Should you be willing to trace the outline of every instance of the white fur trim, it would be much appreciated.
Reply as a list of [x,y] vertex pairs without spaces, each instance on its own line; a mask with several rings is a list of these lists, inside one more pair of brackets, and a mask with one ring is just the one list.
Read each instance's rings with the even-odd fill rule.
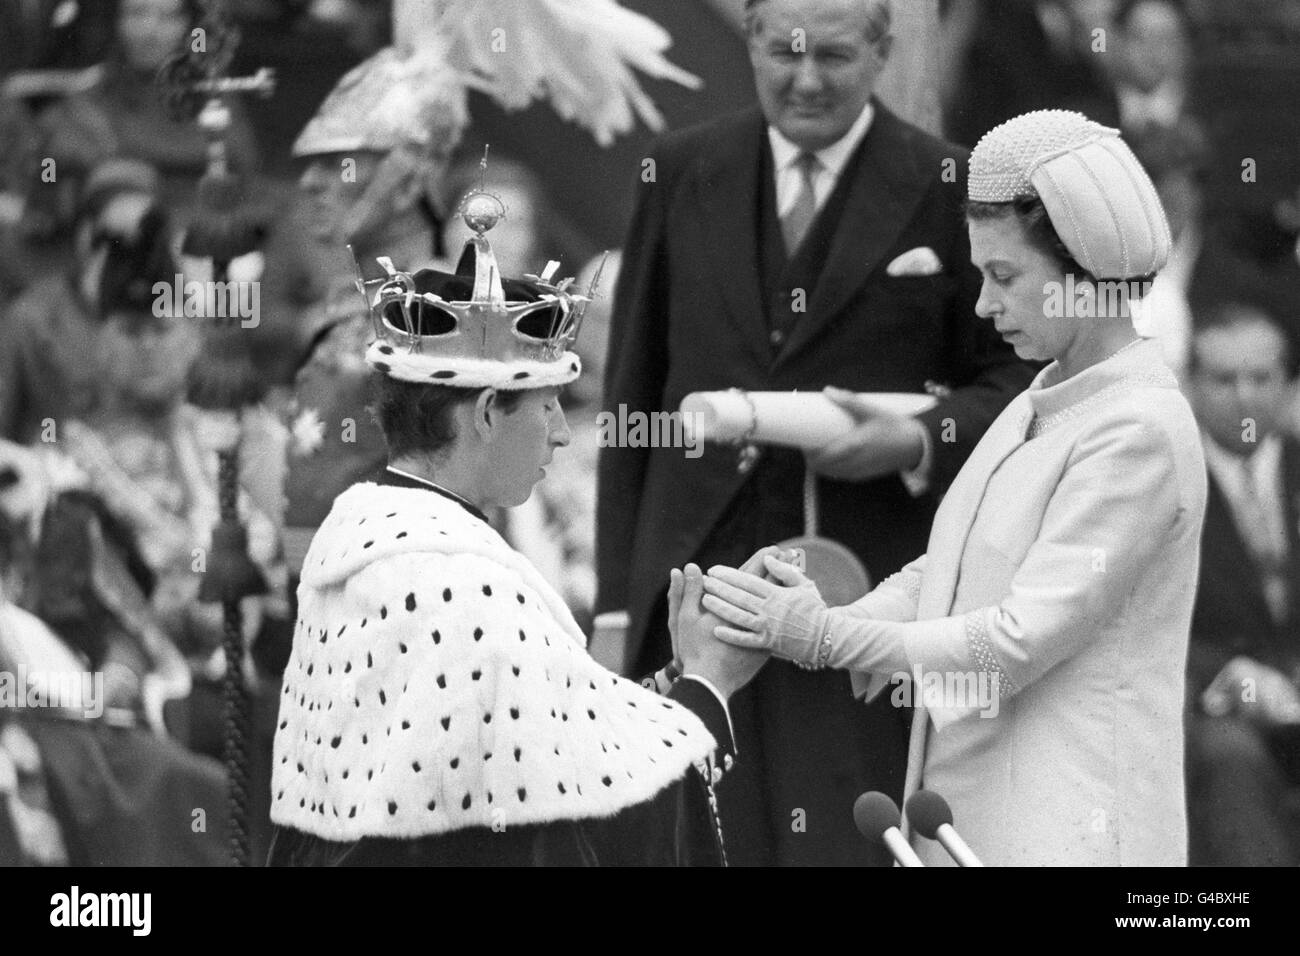
[[554,361],[503,361],[444,356],[422,352],[410,352],[403,346],[391,346],[377,339],[367,349],[366,360],[373,367],[396,379],[410,382],[472,388],[491,387],[504,390],[519,390],[564,385],[576,379],[581,371],[581,360],[575,352],[566,352]]
[[601,668],[584,650],[582,634],[561,600],[532,566],[485,524],[436,492],[361,484],[341,495],[308,551],[299,592],[299,619],[283,690],[275,746],[271,820],[338,842],[369,836],[410,838],[462,829],[608,816],[652,797],[713,751],[716,743],[693,713]]

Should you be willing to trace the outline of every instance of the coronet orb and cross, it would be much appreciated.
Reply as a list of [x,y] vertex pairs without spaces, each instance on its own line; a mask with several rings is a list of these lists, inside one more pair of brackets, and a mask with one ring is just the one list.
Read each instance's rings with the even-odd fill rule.
[[481,186],[463,196],[458,214],[471,231],[453,274],[430,268],[409,272],[399,270],[388,256],[375,259],[387,276],[366,281],[358,264],[356,285],[367,301],[376,335],[365,356],[372,367],[394,378],[412,382],[450,386],[522,389],[568,384],[578,376],[582,362],[571,349],[581,329],[584,312],[595,293],[600,275],[599,269],[585,293],[571,292],[572,278],[555,281],[560,263],[552,259],[539,274],[526,274],[520,279],[503,278],[487,235],[507,213],[503,201]]

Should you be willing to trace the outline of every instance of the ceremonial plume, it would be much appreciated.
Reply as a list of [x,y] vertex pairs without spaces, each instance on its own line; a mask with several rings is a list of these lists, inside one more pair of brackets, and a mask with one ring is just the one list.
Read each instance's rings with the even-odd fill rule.
[[653,21],[610,0],[394,0],[394,45],[417,55],[433,50],[461,74],[467,86],[486,93],[508,110],[522,109],[537,99],[547,99],[559,115],[589,130],[601,146],[608,146],[616,136],[630,131],[638,118],[656,132],[663,127],[663,119],[637,78],[637,72],[695,89],[701,85],[699,78],[669,62],[664,55],[672,41],[667,32]]

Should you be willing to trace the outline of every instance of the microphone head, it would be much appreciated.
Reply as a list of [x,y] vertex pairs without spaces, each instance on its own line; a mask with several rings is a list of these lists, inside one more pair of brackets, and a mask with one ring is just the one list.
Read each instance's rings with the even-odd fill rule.
[[884,832],[892,827],[900,827],[901,817],[899,809],[891,798],[879,791],[865,792],[856,799],[853,812],[855,824],[862,835],[871,841],[882,842]]
[[906,815],[913,828],[920,834],[929,839],[936,839],[939,828],[943,825],[953,825],[953,815],[950,807],[944,798],[935,792],[926,790],[919,790],[910,797],[906,804]]

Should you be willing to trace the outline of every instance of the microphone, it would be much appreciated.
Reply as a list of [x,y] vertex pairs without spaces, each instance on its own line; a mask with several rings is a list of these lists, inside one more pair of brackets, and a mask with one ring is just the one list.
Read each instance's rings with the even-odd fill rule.
[[905,807],[907,818],[918,833],[927,838],[937,840],[960,867],[983,867],[982,863],[953,827],[953,816],[950,806],[944,798],[934,791],[918,790],[907,800]]
[[900,865],[906,867],[920,867],[924,865],[912,849],[900,830],[901,818],[900,812],[893,800],[883,793],[873,791],[864,793],[856,799],[853,812],[855,824],[862,835],[871,841],[883,844]]

